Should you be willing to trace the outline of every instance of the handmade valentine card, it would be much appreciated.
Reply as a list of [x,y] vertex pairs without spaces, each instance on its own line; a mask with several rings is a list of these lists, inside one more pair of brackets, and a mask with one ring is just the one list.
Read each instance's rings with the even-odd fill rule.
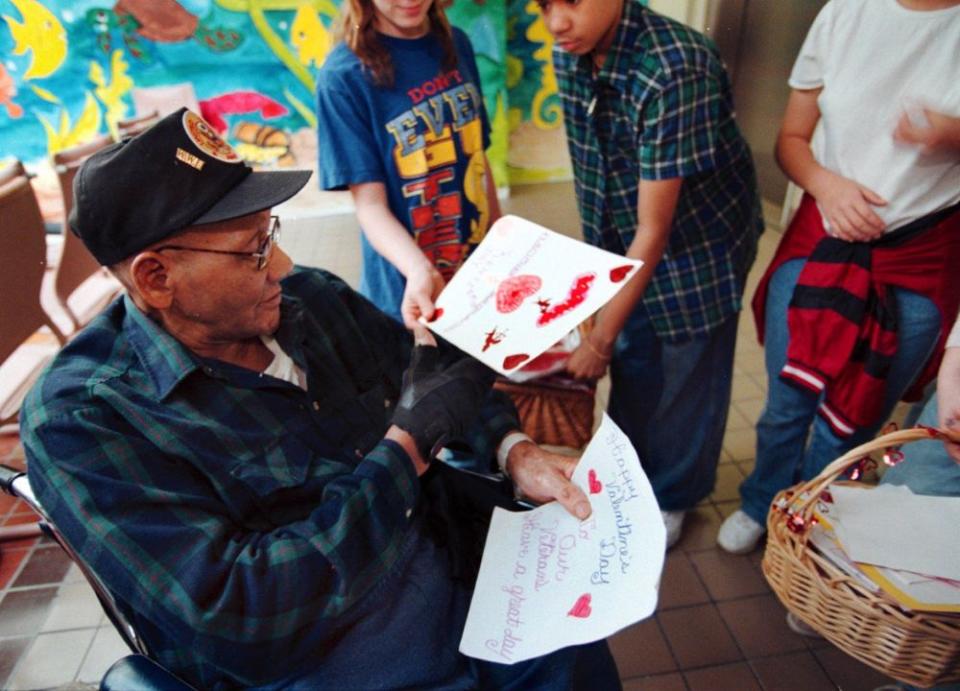
[[492,226],[484,239],[439,295],[434,318],[425,324],[441,336],[502,374],[508,375],[517,371],[553,345],[615,295],[643,263],[596,248],[515,216],[504,216]]
[[594,513],[582,523],[554,502],[526,512],[494,511],[474,593],[459,650],[469,656],[510,665],[569,646],[599,640],[654,613],[665,554],[665,527],[649,481],[640,466],[637,454],[622,431],[605,414],[602,424],[584,452],[572,479],[588,495]]

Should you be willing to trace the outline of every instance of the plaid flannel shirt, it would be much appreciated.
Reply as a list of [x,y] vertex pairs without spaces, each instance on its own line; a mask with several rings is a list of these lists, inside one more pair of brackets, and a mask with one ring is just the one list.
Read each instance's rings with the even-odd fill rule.
[[705,334],[740,309],[745,278],[756,253],[756,244],[763,227],[755,174],[749,149],[735,122],[729,79],[712,43],[701,34],[645,8],[639,0],[626,0],[621,22],[602,69],[594,76],[591,55],[577,56],[555,48],[554,63],[561,94],[584,236],[590,243],[624,255],[636,235],[639,181],[684,178],[667,248],[641,300],[659,337],[676,342]]
[[[267,684],[310,664],[316,669],[359,604],[369,602],[383,576],[404,556],[420,488],[412,463],[399,445],[384,439],[413,340],[404,328],[334,277],[318,270],[300,270],[285,279],[278,343],[307,373],[308,391],[287,382],[218,361],[199,359],[123,297],[64,348],[26,399],[21,424],[33,489],[61,532],[105,582],[161,662],[203,689]],[[520,429],[512,404],[493,393],[468,441],[491,463],[497,442],[511,429]]]

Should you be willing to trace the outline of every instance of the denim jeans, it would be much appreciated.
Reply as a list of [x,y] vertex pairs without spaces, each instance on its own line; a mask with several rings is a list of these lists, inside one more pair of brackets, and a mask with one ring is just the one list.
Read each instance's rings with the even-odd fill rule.
[[[937,440],[913,442],[903,446],[904,460],[884,473],[881,484],[905,485],[916,494],[952,497],[960,497],[960,465],[948,455],[942,442]],[[938,425],[937,403],[936,396],[932,396],[926,403],[918,421],[919,424],[934,427]]]
[[821,397],[786,383],[778,376],[785,363],[788,343],[787,309],[805,259],[788,261],[778,269],[770,280],[766,305],[765,348],[768,389],[766,405],[757,424],[757,447],[755,468],[740,487],[743,511],[758,522],[764,525],[770,504],[776,493],[802,479],[812,478],[830,462],[850,449],[873,437],[892,412],[893,408],[922,370],[939,337],[941,322],[939,311],[931,300],[914,292],[893,288],[891,292],[898,321],[898,347],[889,371],[882,413],[876,424],[859,430],[848,438],[838,438],[817,412]]
[[611,418],[626,434],[635,448],[662,510],[686,510],[692,508],[713,490],[730,401],[734,352],[739,314],[732,315],[708,336],[671,344],[658,338],[642,306],[633,311],[617,340],[611,365],[611,390],[608,411]]

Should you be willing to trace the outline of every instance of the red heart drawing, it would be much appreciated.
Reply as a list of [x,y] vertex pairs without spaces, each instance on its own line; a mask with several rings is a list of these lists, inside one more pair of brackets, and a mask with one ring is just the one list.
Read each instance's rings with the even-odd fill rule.
[[515,368],[530,358],[529,354],[521,353],[507,356],[503,362],[503,369],[510,370]]
[[439,319],[443,315],[444,311],[443,308],[436,308],[432,316],[428,320],[429,323],[432,323]]
[[592,613],[591,602],[592,598],[590,594],[587,593],[580,596],[576,601],[572,608],[568,612],[568,616],[572,616],[580,618],[588,618]]
[[496,310],[501,313],[508,313],[517,310],[526,298],[536,293],[540,289],[542,282],[538,276],[527,274],[510,277],[502,281],[496,290]]
[[634,266],[630,265],[622,265],[611,270],[609,274],[610,280],[614,283],[620,282],[633,270]]
[[595,470],[590,469],[588,473],[588,478],[589,490],[590,494],[595,494],[600,493],[603,487],[602,483],[598,480],[596,474]]

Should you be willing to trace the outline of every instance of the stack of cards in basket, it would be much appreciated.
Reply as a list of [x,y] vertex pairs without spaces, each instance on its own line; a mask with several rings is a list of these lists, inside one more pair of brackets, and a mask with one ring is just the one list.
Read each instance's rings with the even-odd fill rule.
[[434,316],[424,323],[442,337],[502,374],[509,375],[546,350],[611,299],[642,266],[642,262],[596,248],[515,216],[504,216],[493,225],[484,239],[439,295]]

